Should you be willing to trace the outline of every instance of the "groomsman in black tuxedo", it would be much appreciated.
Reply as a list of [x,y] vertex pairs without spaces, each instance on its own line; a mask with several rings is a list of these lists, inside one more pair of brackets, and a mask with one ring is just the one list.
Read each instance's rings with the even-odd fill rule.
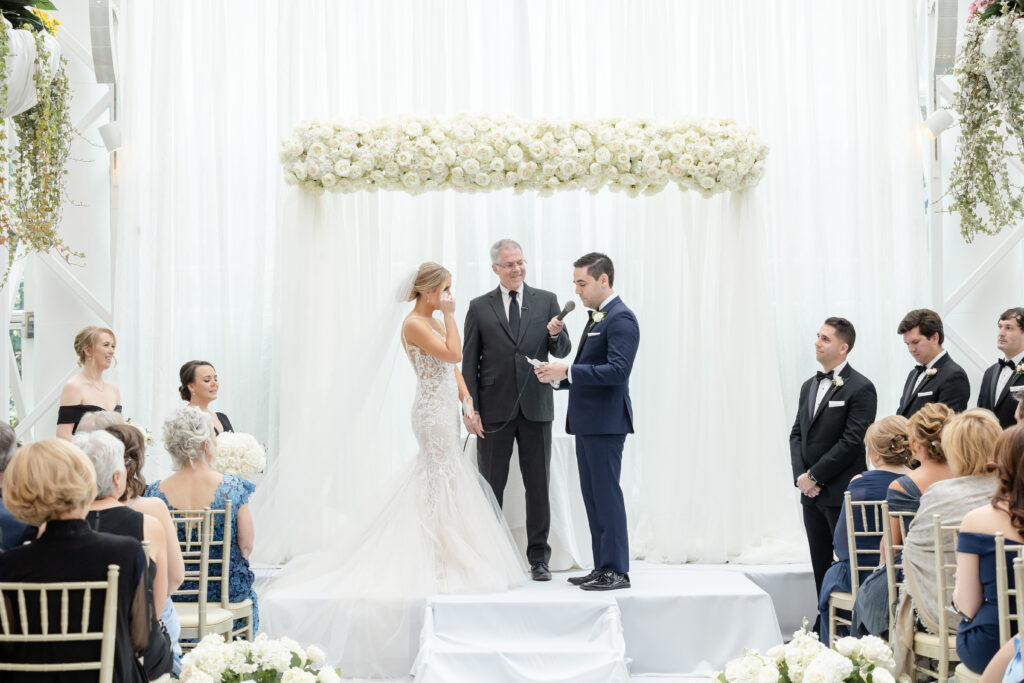
[[897,330],[917,364],[908,376],[901,397],[897,413],[908,418],[928,403],[943,403],[956,412],[961,412],[967,408],[970,395],[970,387],[967,375],[961,366],[954,362],[942,346],[944,339],[943,323],[937,313],[929,309],[917,309],[908,313],[901,322]]
[[[854,326],[845,318],[829,317],[821,327],[815,342],[816,359],[823,369],[802,384],[796,417],[790,436],[791,461],[794,483],[800,489],[804,523],[809,546],[817,593],[820,594],[823,578],[833,559],[833,536],[840,513],[845,490],[851,479],[866,469],[864,438],[867,428],[874,422],[877,406],[877,395],[874,385],[847,362],[847,355],[854,345],[856,336]],[[813,629],[819,633],[820,625],[817,620]]]
[[1016,425],[1015,416],[1017,401],[1009,396],[1011,387],[1024,386],[1024,316],[1024,308],[1018,307],[1006,310],[1001,316],[998,322],[997,346],[1004,356],[986,370],[983,377],[976,407],[988,409],[995,413],[1003,429]]

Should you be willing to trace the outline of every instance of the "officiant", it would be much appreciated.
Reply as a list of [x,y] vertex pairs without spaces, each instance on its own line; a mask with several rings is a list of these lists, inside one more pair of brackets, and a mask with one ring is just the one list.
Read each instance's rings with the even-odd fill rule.
[[554,293],[529,286],[525,282],[527,267],[520,245],[511,239],[501,239],[490,250],[492,270],[499,278],[499,287],[470,301],[464,327],[462,372],[475,410],[474,417],[463,417],[468,432],[477,435],[477,454],[480,473],[488,481],[498,502],[502,504],[514,444],[518,446],[519,462],[526,494],[527,557],[534,581],[551,580],[549,565],[551,551],[548,542],[550,515],[548,488],[554,410],[553,389],[549,384],[538,382],[526,358],[548,361],[549,356],[565,358],[571,350],[569,335],[558,315],[560,308]]

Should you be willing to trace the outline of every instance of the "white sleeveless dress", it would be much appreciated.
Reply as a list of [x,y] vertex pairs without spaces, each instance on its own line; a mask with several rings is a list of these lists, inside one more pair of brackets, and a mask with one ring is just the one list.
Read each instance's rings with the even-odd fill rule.
[[273,637],[287,636],[304,645],[316,644],[325,650],[331,663],[341,667],[346,676],[405,676],[416,654],[425,596],[440,593],[483,593],[504,591],[525,582],[525,566],[488,484],[470,464],[461,450],[458,393],[453,365],[440,360],[407,343],[403,337],[403,344],[417,376],[417,389],[411,411],[412,425],[418,444],[418,455],[382,493],[379,503],[349,540],[341,540],[336,548],[295,558],[260,595],[262,630]]

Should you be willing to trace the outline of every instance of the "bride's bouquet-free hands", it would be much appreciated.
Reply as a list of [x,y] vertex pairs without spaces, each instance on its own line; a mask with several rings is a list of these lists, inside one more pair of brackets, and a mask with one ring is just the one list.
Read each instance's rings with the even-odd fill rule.
[[210,464],[215,469],[225,474],[233,474],[244,477],[263,472],[266,466],[266,455],[265,448],[251,435],[245,433],[225,432],[218,436],[216,440],[216,453]]

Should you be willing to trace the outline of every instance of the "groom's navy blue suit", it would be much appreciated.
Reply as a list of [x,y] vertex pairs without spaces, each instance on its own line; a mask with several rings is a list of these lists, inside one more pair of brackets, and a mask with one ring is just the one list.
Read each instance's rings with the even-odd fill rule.
[[594,568],[626,573],[629,568],[628,538],[623,497],[619,481],[623,448],[626,435],[633,432],[633,416],[628,383],[639,342],[639,323],[632,311],[617,297],[605,304],[603,320],[586,325],[570,374],[571,381],[563,380],[558,388],[570,390],[566,431],[574,436],[583,497],[591,533]]

